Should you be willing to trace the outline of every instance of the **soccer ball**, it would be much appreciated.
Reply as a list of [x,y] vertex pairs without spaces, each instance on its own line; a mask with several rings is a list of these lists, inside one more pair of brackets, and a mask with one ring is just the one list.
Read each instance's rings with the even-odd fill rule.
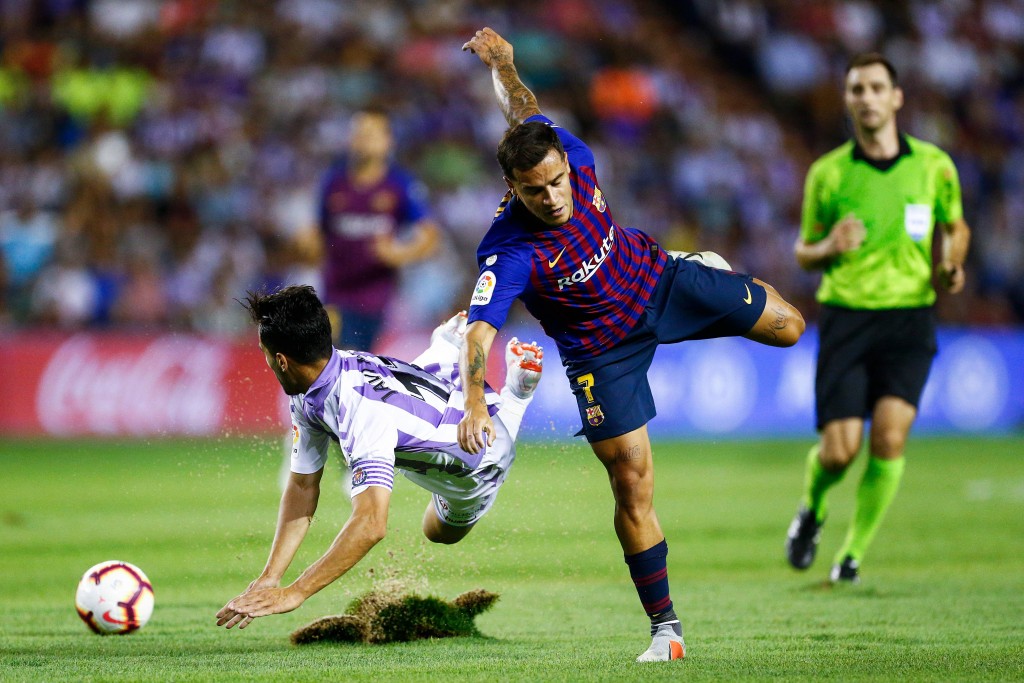
[[86,571],[79,583],[76,594],[76,608],[79,615],[91,630],[99,634],[126,634],[141,628],[147,623],[153,611],[154,597],[152,585],[143,571],[130,563],[119,561],[107,561],[97,564]]

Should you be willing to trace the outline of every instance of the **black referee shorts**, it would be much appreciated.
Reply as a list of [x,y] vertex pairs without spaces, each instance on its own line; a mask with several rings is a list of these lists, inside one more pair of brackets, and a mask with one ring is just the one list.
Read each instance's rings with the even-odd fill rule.
[[937,349],[934,313],[932,307],[904,309],[854,310],[825,305],[822,309],[819,325],[819,349],[815,387],[817,429],[821,429],[830,420],[853,417],[868,418],[878,399],[884,396],[897,396],[917,407]]

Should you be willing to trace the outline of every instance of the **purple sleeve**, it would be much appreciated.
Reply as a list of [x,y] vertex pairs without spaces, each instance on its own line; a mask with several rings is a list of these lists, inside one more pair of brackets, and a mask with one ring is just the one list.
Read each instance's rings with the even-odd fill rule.
[[595,167],[594,155],[588,146],[581,140],[543,115],[537,114],[526,119],[526,121],[540,121],[552,126],[562,143],[569,158],[570,165],[576,167]]
[[501,328],[515,299],[526,290],[530,278],[531,266],[529,259],[515,252],[504,251],[500,253],[482,256],[480,275],[474,288],[468,315],[468,324],[481,319],[497,329]]

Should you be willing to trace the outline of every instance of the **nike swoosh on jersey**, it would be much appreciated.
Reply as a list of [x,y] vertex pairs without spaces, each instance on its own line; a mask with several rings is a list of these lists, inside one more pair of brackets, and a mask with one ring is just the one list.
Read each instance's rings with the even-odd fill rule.
[[745,284],[744,286],[748,295],[742,300],[748,305],[752,303],[752,296],[748,286]]
[[548,263],[549,268],[553,268],[557,264],[567,247],[563,247],[563,248],[553,260],[549,260]]

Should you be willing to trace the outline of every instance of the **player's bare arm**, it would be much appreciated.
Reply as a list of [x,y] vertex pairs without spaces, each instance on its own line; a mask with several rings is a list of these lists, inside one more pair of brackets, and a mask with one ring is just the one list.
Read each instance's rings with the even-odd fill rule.
[[477,32],[462,48],[476,54],[491,71],[496,97],[508,124],[512,126],[521,123],[531,116],[541,113],[534,95],[522,82],[513,63],[513,46],[491,29],[485,27]]
[[320,485],[323,469],[311,474],[290,473],[288,481],[282,496],[277,526],[269,558],[259,580],[270,580],[278,583],[292,560],[307,532],[318,504]]
[[807,270],[819,270],[825,268],[839,255],[859,248],[866,237],[866,229],[862,221],[852,214],[849,214],[835,224],[824,239],[816,242],[808,242],[802,239],[798,239],[795,248],[796,258],[801,267]]
[[297,608],[309,597],[341,577],[363,558],[386,535],[387,521],[391,492],[384,487],[371,486],[353,498],[353,512],[326,553],[310,566],[290,586],[270,588],[248,592],[234,599],[221,611],[225,613],[218,624],[230,628],[236,624],[244,629],[254,618],[288,612]]
[[440,231],[436,222],[428,218],[417,223],[413,228],[411,237],[407,239],[399,239],[389,234],[379,236],[374,243],[374,253],[381,262],[392,268],[398,268],[427,259],[435,253],[440,240]]
[[[313,474],[291,473],[282,496],[275,535],[268,560],[261,574],[250,584],[242,595],[255,591],[279,587],[281,578],[293,559],[307,532],[318,504],[319,485],[323,469]],[[231,608],[234,599],[217,613],[218,626],[225,625],[229,628],[238,623],[244,628],[251,619]]]
[[772,286],[761,280],[754,278],[754,282],[765,288],[767,295],[765,307],[760,317],[746,337],[757,342],[776,347],[789,347],[796,343],[805,330],[805,322],[800,312],[793,306],[784,300]]
[[962,218],[947,224],[942,224],[942,259],[938,267],[939,280],[943,287],[951,294],[957,294],[963,290],[966,279],[963,265],[968,252],[971,235],[970,228]]
[[488,355],[498,329],[483,321],[476,321],[467,327],[464,344],[460,354],[460,375],[462,379],[465,402],[465,414],[458,427],[458,439],[460,447],[468,453],[477,453],[484,449],[493,441],[495,434],[493,423],[488,413],[485,396],[485,380]]

